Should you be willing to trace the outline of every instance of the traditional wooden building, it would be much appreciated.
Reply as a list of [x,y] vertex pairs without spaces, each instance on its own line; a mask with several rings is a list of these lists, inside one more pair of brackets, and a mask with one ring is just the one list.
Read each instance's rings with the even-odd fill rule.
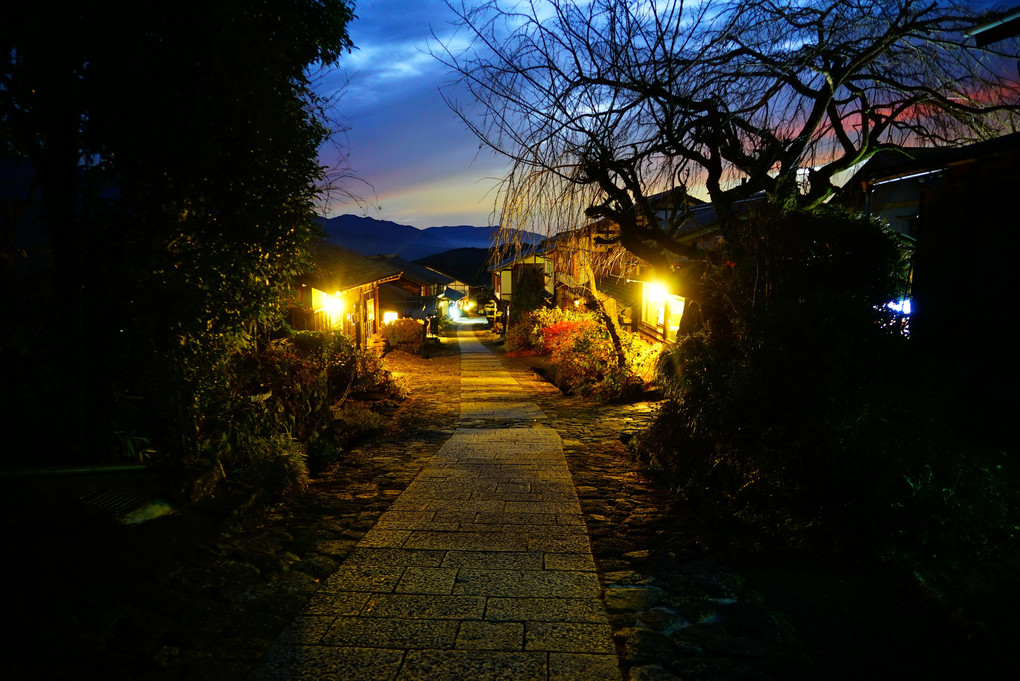
[[290,325],[297,330],[337,330],[352,338],[359,345],[364,346],[371,335],[377,332],[381,321],[380,286],[400,278],[403,272],[390,262],[365,257],[353,251],[325,241],[320,241],[311,246],[313,269],[309,274],[299,278],[295,285],[294,298],[290,311]]

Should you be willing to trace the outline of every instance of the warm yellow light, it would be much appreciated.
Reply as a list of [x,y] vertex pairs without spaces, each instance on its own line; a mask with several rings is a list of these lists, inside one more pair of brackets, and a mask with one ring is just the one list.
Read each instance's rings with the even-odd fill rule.
[[397,321],[398,317],[398,313],[391,311],[387,311],[383,313],[383,323],[388,324]]
[[332,320],[338,320],[341,316],[343,307],[342,303],[342,299],[339,294],[331,296],[327,295],[324,306],[326,312]]
[[648,301],[658,305],[664,304],[668,294],[666,289],[662,284],[656,283],[647,283],[647,295]]

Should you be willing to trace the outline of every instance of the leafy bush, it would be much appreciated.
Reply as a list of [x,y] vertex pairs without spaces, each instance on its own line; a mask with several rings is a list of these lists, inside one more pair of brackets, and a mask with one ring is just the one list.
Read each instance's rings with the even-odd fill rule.
[[288,494],[299,493],[306,489],[309,481],[309,474],[304,446],[283,432],[270,433],[265,435],[254,436],[239,429],[237,444],[238,455],[233,462],[233,470],[236,478],[263,491],[270,501]]
[[643,442],[653,464],[670,475],[677,490],[693,501],[720,503],[765,529],[798,541],[811,538],[869,549],[902,560],[906,571],[953,577],[959,590],[962,566],[987,564],[996,548],[1016,540],[1016,494],[1010,492],[996,456],[960,441],[950,425],[953,420],[936,365],[925,361],[892,321],[883,303],[895,297],[900,263],[896,249],[875,224],[826,211],[818,214],[784,213],[765,215],[762,222],[746,225],[735,248],[733,264],[713,273],[732,305],[729,317],[713,317],[701,331],[682,338],[660,361],[660,384],[670,398]]
[[532,341],[532,333],[528,321],[529,317],[526,315],[521,319],[511,324],[506,328],[505,337],[505,345],[508,352],[519,354],[537,354],[540,348],[536,348]]
[[546,328],[550,327],[563,322],[579,321],[594,318],[591,314],[570,309],[557,308],[540,308],[531,312],[527,319],[530,337],[532,345],[544,349],[545,343],[544,337]]
[[337,429],[342,435],[343,444],[348,445],[372,436],[385,432],[388,423],[385,417],[360,404],[348,403],[336,411],[334,416]]
[[332,408],[351,392],[364,391],[399,397],[400,388],[383,368],[378,357],[362,350],[342,334],[331,332],[298,332],[239,355],[225,369],[224,388],[203,421],[203,437],[207,443],[205,455],[216,460],[229,478],[262,487],[270,498],[301,490],[307,482],[309,470],[319,471],[338,459],[344,445],[352,438],[372,430],[353,418],[336,420]]
[[413,319],[406,318],[396,320],[382,326],[379,333],[394,347],[415,354],[420,354],[424,348],[425,330],[423,324]]

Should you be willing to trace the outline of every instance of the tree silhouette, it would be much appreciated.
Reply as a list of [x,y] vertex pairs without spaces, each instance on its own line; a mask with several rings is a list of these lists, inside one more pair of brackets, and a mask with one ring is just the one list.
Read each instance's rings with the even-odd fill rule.
[[[42,228],[51,258],[42,285],[18,269],[19,255],[9,247],[4,254],[6,300],[16,300],[24,317],[11,321],[1,339],[5,362],[20,353],[26,366],[37,366],[9,385],[62,393],[48,397],[58,404],[59,440],[84,450],[109,440],[126,403],[143,397],[151,431],[176,433],[176,449],[192,448],[204,390],[217,381],[217,367],[227,353],[247,343],[253,330],[275,324],[289,276],[301,267],[305,243],[315,234],[313,200],[324,174],[317,161],[318,146],[330,135],[306,74],[312,65],[334,62],[352,46],[346,30],[353,11],[347,0],[227,0],[210,3],[145,4],[124,12],[96,2],[59,12],[31,2],[6,6],[0,19],[0,156],[31,168],[41,196],[42,224],[7,223],[8,231]],[[48,334],[62,338],[48,350],[40,339]]]

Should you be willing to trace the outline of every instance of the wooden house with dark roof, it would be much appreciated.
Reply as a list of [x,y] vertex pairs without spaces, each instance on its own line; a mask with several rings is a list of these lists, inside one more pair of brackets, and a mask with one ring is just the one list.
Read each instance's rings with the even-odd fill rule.
[[[685,310],[685,299],[666,282],[653,279],[648,264],[615,242],[619,228],[612,220],[602,219],[554,236],[547,241],[545,253],[552,264],[552,277],[556,303],[559,307],[582,306],[592,297],[588,287],[589,276],[594,275],[597,290],[610,298],[621,327],[653,341],[672,342],[676,340]],[[663,229],[670,222],[681,221],[676,233],[679,240],[705,247],[713,247],[720,237],[713,206],[679,191],[670,191],[648,198],[657,209],[657,217]]]
[[844,187],[840,202],[872,216],[886,218],[893,229],[911,237],[914,243],[911,277],[910,333],[916,346],[941,360],[940,370],[954,378],[965,402],[972,405],[992,429],[1006,427],[1012,388],[1020,378],[1020,370],[1013,335],[1006,330],[1016,310],[1017,275],[1014,260],[1018,249],[1017,211],[1013,194],[1020,185],[1020,132],[961,147],[909,151],[907,155],[868,161]]
[[455,283],[454,279],[435,270],[406,260],[395,255],[382,255],[371,257],[377,262],[386,264],[392,268],[400,271],[400,276],[388,282],[380,291],[383,316],[386,320],[401,318],[411,318],[422,320],[434,317],[445,317],[448,313],[449,296],[447,294],[447,286]]
[[290,310],[290,324],[295,330],[337,330],[348,336],[363,347],[371,335],[377,332],[382,319],[380,304],[380,286],[400,278],[403,272],[390,262],[370,258],[326,241],[317,241],[311,248],[313,270],[296,281],[293,305]]

